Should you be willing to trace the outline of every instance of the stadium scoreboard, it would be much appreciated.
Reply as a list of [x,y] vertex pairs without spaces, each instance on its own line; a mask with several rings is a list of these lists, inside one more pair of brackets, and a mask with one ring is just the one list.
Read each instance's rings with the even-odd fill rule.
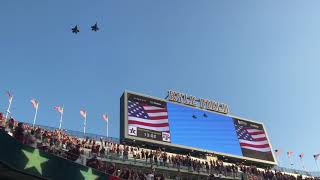
[[180,148],[214,153],[220,155],[275,165],[276,164],[271,145],[264,127],[262,123],[257,122],[233,116],[227,114],[230,108],[225,104],[195,97],[173,91],[168,91],[168,97],[169,101],[141,94],[126,91],[121,98],[121,125],[120,136],[121,140],[136,140],[148,143],[168,146]]

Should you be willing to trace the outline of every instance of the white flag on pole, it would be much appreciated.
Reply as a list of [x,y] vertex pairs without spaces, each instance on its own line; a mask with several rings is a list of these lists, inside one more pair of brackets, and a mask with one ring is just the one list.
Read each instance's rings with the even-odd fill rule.
[[80,115],[85,119],[86,119],[87,113],[84,109],[81,109],[80,111]]

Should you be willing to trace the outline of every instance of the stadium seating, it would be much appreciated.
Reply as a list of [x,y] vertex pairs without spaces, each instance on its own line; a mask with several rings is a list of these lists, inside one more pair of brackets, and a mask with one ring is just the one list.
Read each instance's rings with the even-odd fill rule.
[[[263,169],[251,166],[251,167],[239,164],[235,164],[224,162],[213,157],[210,159],[205,159],[188,155],[179,154],[167,152],[161,149],[153,149],[153,150],[132,145],[121,144],[114,139],[96,138],[82,137],[70,135],[70,131],[61,131],[56,129],[43,127],[33,127],[27,124],[20,123],[12,119],[5,121],[1,118],[1,126],[3,130],[0,134],[0,141],[5,148],[0,148],[0,161],[10,167],[37,177],[44,177],[52,179],[131,179],[317,179],[314,177],[282,172],[269,169]],[[32,162],[36,160],[41,162]]]

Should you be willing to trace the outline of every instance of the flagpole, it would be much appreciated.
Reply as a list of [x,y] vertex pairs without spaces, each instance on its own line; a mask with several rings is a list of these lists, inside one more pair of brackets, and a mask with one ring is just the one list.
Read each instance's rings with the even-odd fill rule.
[[84,127],[83,132],[85,137],[86,129],[86,115],[84,118]]
[[[11,100],[9,99],[9,104],[6,112],[5,121],[7,121],[8,115],[10,111],[11,103],[12,103],[12,99]],[[9,97],[10,98],[10,97]]]
[[33,128],[36,122],[36,119],[39,106],[39,102],[38,101],[37,105],[34,117],[33,124]]
[[289,162],[292,168],[293,164],[291,160],[290,156],[288,156]]
[[63,112],[59,114],[61,114],[60,119],[59,130],[61,130],[62,123],[63,117],[63,113]]
[[279,155],[276,155],[278,162],[278,166],[281,167],[281,163]]
[[304,164],[304,162],[302,158],[300,156],[300,160],[304,171],[306,171]]
[[107,137],[109,137],[108,133],[109,125],[108,126],[109,122],[108,120],[107,122]]

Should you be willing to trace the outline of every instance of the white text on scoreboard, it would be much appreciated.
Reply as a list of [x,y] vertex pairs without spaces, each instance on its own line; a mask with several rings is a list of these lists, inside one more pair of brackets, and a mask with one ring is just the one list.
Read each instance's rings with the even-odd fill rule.
[[196,98],[195,96],[189,95],[171,90],[169,90],[168,93],[168,100],[171,101],[180,103],[191,106],[195,107],[199,107],[202,109],[204,109],[221,113],[228,114],[229,112],[229,108],[226,104],[211,100],[209,100],[201,98]]

